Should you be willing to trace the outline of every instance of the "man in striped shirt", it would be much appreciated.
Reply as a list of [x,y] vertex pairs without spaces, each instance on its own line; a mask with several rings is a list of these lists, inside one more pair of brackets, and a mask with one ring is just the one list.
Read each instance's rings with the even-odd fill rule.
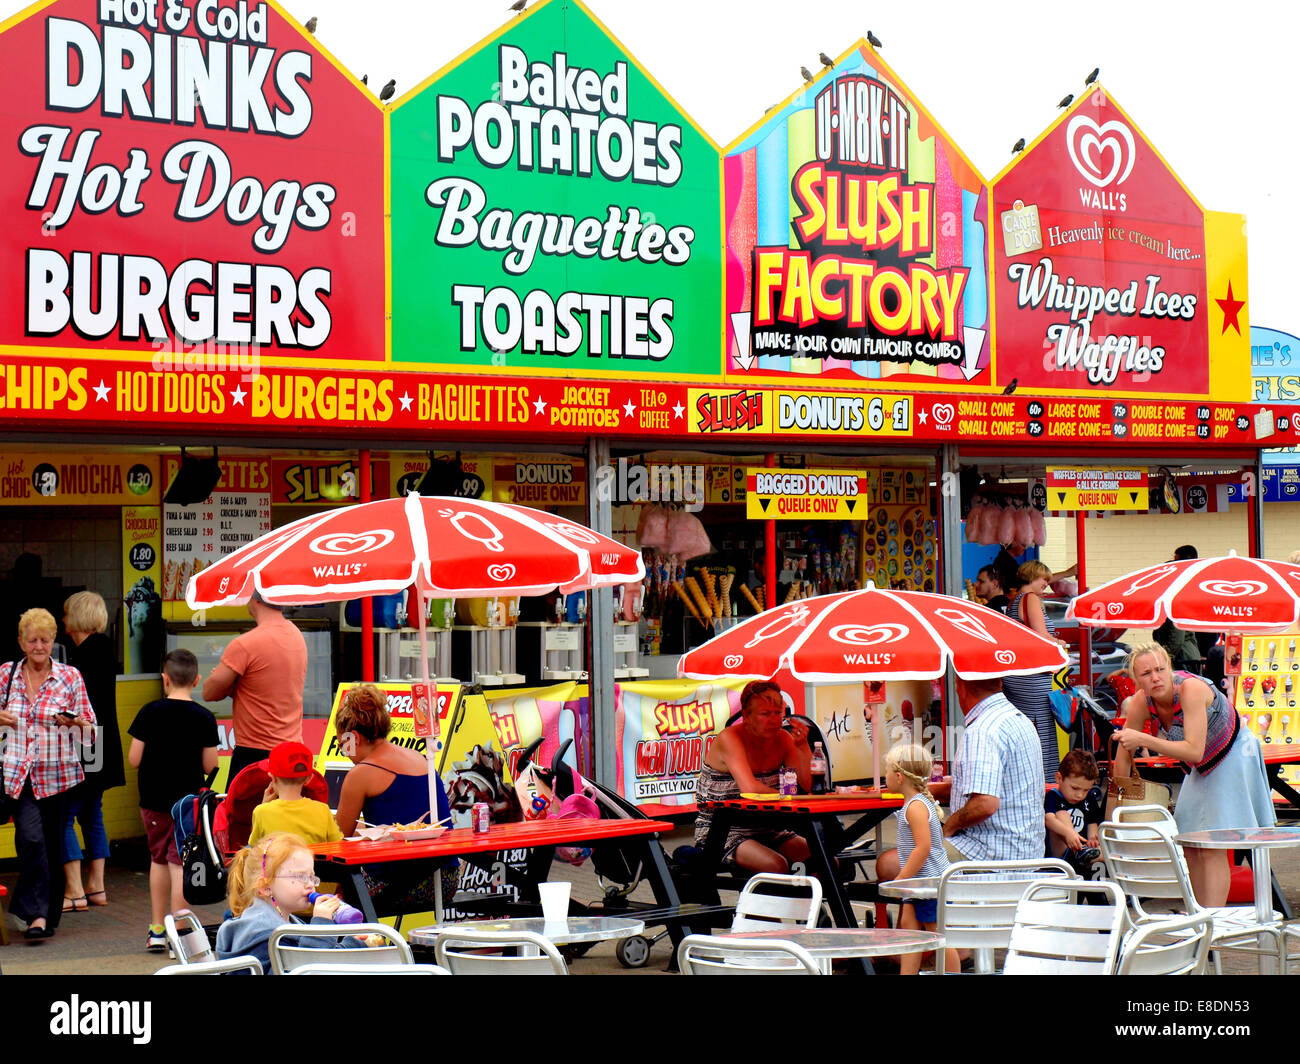
[[943,829],[950,845],[966,860],[1025,860],[1043,857],[1042,809],[1045,790],[1041,748],[1034,725],[1002,694],[1000,680],[967,680],[956,678],[957,696],[965,717],[965,728],[954,757],[950,812]]

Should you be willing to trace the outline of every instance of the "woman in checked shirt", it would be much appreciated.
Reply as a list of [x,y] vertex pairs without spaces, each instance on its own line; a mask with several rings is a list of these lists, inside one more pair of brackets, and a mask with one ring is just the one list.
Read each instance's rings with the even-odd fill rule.
[[18,639],[24,659],[0,666],[0,794],[0,820],[13,819],[20,871],[11,906],[13,913],[28,923],[26,936],[31,939],[51,938],[60,921],[63,891],[51,888],[51,872],[61,868],[66,792],[83,780],[82,743],[93,732],[96,721],[79,671],[51,660],[56,628],[54,617],[44,609],[31,609],[20,617]]

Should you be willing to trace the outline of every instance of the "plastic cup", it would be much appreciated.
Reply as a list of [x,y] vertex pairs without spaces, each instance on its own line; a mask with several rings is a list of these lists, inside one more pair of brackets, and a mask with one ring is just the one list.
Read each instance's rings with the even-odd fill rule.
[[556,923],[563,923],[567,920],[571,888],[571,883],[565,881],[543,883],[538,886],[540,896],[544,921],[549,924]]

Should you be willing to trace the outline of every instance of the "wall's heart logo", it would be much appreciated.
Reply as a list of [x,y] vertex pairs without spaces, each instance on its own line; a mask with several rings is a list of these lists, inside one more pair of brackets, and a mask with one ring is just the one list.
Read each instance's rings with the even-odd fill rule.
[[932,413],[937,425],[941,427],[946,427],[951,423],[955,413],[955,409],[953,405],[949,403],[936,404],[932,408]]
[[1085,115],[1076,115],[1067,126],[1067,150],[1074,167],[1086,180],[1100,188],[1123,184],[1131,172],[1135,162],[1135,145],[1132,132],[1124,123],[1112,120],[1099,126],[1093,119]]
[[724,667],[730,670],[737,668],[743,663],[744,659],[743,655],[732,654],[727,656],[723,660]]
[[1262,582],[1246,580],[1237,581],[1207,580],[1199,584],[1200,589],[1211,595],[1218,597],[1255,597],[1267,593],[1267,586]]
[[499,583],[507,582],[515,576],[516,570],[515,566],[511,564],[501,564],[489,566],[486,571],[490,579]]
[[1107,612],[1112,616],[1117,616],[1123,612],[1123,604],[1118,602],[1107,603]]
[[867,647],[904,640],[909,636],[909,629],[906,625],[883,623],[869,626],[850,624],[835,626],[827,633],[830,639],[842,644]]
[[381,548],[392,542],[396,535],[390,530],[373,530],[354,534],[340,533],[332,533],[320,536],[310,542],[309,549],[317,554],[343,556],[370,552]]
[[1001,664],[1006,665],[1010,665],[1014,663],[1016,659],[1016,653],[1011,650],[1003,649],[995,652],[994,657]]

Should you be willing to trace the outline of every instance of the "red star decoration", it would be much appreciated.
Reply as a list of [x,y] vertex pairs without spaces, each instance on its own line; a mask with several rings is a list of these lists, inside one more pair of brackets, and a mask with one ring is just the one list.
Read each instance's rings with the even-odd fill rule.
[[1244,305],[1244,301],[1234,299],[1231,282],[1229,281],[1226,299],[1215,299],[1224,316],[1221,334],[1225,334],[1230,325],[1240,336],[1239,313]]

